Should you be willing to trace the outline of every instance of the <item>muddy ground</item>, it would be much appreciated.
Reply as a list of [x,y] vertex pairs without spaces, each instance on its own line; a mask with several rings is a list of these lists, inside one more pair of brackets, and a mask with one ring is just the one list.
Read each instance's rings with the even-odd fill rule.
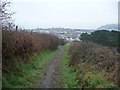
[[57,80],[56,78],[59,76],[59,72],[62,56],[63,58],[64,52],[63,48],[62,47],[59,53],[58,53],[52,58],[47,66],[46,71],[45,69],[44,74],[37,84],[36,88],[54,88],[54,85],[59,82]]

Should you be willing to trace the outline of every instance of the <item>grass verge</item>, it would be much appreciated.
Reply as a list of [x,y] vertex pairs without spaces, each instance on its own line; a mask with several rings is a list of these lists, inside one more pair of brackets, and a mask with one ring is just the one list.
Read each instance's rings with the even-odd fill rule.
[[41,53],[34,54],[31,58],[30,62],[28,64],[24,64],[21,62],[20,61],[17,65],[17,67],[14,71],[13,70],[11,74],[9,73],[10,74],[6,73],[3,73],[3,88],[33,88],[34,85],[38,78],[38,77],[42,76],[43,72],[45,68],[45,67],[49,61],[55,54],[59,52],[59,49],[55,51],[48,51],[50,50],[44,51]]
[[76,81],[75,76],[75,72],[73,72],[73,68],[68,66],[69,58],[68,52],[69,46],[69,44],[68,44],[63,48],[65,49],[65,53],[62,59],[62,63],[60,73],[61,71],[61,78],[63,83],[62,87],[63,85],[63,88],[79,88],[79,87]]

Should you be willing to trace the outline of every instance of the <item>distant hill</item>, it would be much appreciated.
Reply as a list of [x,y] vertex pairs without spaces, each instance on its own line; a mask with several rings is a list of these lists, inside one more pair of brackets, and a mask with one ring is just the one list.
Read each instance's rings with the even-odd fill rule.
[[99,30],[118,30],[118,24],[108,24],[103,26],[102,26],[96,29]]

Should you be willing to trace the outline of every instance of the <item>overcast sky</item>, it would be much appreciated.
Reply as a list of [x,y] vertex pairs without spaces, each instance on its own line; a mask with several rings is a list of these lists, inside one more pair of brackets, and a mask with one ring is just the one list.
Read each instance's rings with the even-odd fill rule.
[[45,28],[55,27],[74,28],[78,28],[91,29],[95,29],[103,25],[108,24],[117,24],[118,22],[118,1],[120,0],[12,0],[12,11],[14,11],[17,13],[14,15],[15,23],[18,25],[23,28]]

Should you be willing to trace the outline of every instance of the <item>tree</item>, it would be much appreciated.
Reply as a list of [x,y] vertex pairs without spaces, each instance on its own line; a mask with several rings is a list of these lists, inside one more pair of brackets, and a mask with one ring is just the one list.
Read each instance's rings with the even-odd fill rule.
[[90,34],[85,33],[81,34],[80,39],[84,41],[88,41],[95,42],[95,43],[107,46],[111,46],[118,47],[118,42],[119,36],[118,38],[119,35],[117,34],[120,34],[120,32],[118,31],[113,31],[101,30],[97,30],[99,31],[95,31]]
[[10,30],[13,29],[11,28],[15,26],[14,25],[12,19],[12,14],[15,14],[9,11],[8,10],[8,6],[9,8],[11,3],[8,1],[0,0],[0,27],[3,29],[1,30],[5,29],[6,31],[6,29]]

